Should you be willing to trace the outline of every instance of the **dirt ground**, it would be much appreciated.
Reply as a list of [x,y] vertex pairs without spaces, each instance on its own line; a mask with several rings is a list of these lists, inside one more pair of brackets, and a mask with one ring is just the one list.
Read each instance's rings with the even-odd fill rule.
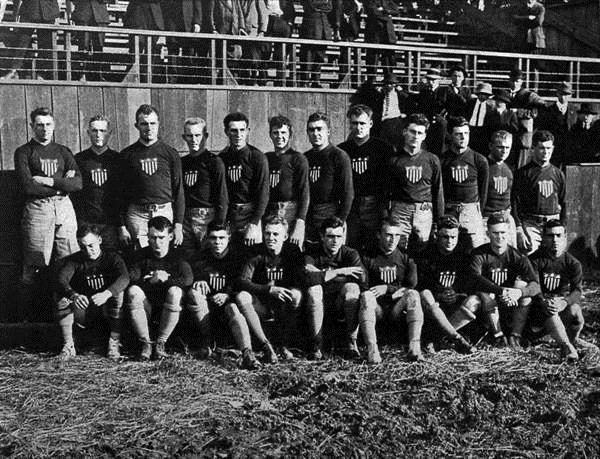
[[[97,355],[79,356],[66,363],[57,362],[51,355],[15,350],[0,352],[0,456],[19,457],[370,457],[598,457],[600,453],[600,378],[589,369],[600,362],[597,353],[588,353],[578,364],[561,363],[556,346],[541,344],[520,352],[484,347],[473,356],[463,356],[447,349],[427,358],[424,363],[407,363],[403,349],[383,348],[384,363],[375,367],[334,356],[316,364],[302,359],[249,372],[237,369],[237,358],[227,355],[204,362],[182,353],[162,362],[140,363],[128,359],[117,364]],[[600,337],[600,295],[587,288],[584,306],[587,323],[583,337],[597,345]]]

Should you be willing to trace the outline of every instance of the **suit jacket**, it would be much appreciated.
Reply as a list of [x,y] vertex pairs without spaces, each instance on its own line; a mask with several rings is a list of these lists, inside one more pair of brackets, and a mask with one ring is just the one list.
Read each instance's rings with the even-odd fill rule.
[[472,100],[470,87],[465,86],[461,86],[457,94],[450,85],[439,87],[438,91],[440,100],[442,101],[449,116],[460,116],[467,117],[468,113],[472,113],[472,107],[470,112],[467,108],[467,106]]
[[395,44],[397,40],[397,37],[391,17],[400,13],[398,5],[394,0],[367,0],[364,2],[365,10],[367,15],[365,33],[365,41],[373,43]]
[[106,24],[110,23],[110,19],[107,7],[108,0],[72,0],[75,8],[71,16],[72,20],[78,25],[99,24]]
[[[492,111],[487,113],[484,121],[484,125],[489,124],[490,134],[499,130],[504,130],[509,132],[514,135],[518,134],[519,130],[519,123],[516,114],[507,108],[503,113],[499,113],[495,108]],[[513,143],[516,141],[513,138]]]
[[356,2],[353,0],[334,0],[334,8],[329,15],[329,19],[332,24],[340,24],[340,33],[343,41],[353,41],[357,39],[360,33],[361,13],[358,9]]
[[[171,31],[188,32],[193,32],[195,23],[202,27],[204,18],[203,11],[203,0],[163,0],[161,4],[163,9],[163,13],[167,30]],[[208,8],[206,8],[205,13],[207,12]]]
[[268,15],[264,1],[260,0],[239,0],[244,20],[243,30],[250,36],[257,36],[259,32],[266,33],[268,24]]
[[582,122],[578,120],[571,128],[568,135],[567,147],[566,152],[563,158],[563,164],[572,164],[582,162],[600,162],[600,123],[594,122],[588,130],[584,129]]
[[[128,5],[124,19],[124,25],[129,28],[152,30],[155,23],[157,30],[165,30],[165,24],[163,14],[161,7],[160,0],[131,0]],[[154,24],[149,23],[147,20],[150,16],[154,19]]]
[[38,22],[42,23],[47,22],[54,22],[54,20],[60,16],[60,11],[59,6],[56,0],[23,0],[20,6],[19,14],[22,22]]
[[[335,0],[302,0],[303,10],[303,18],[299,34],[301,38],[312,39],[331,39],[332,33],[331,26],[338,31],[340,27],[340,21],[341,15],[339,11],[341,7],[340,3]],[[331,19],[334,23],[329,23]]]
[[226,0],[209,0],[208,4],[209,26],[210,32],[214,31],[223,34],[239,35],[241,29],[245,27],[245,17],[238,0],[232,0],[230,6]]
[[282,10],[283,14],[282,18],[289,24],[293,24],[295,20],[296,13],[293,0],[280,0],[279,2],[281,10]]

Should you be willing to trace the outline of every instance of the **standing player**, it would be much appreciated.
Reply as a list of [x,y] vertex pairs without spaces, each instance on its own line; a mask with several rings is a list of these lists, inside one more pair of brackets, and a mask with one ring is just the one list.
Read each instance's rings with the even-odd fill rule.
[[103,242],[100,227],[84,225],[78,228],[77,236],[81,251],[68,258],[58,273],[58,288],[57,317],[64,343],[59,358],[65,360],[76,355],[73,337],[73,326],[75,322],[82,327],[88,326],[102,315],[108,320],[110,331],[107,349],[107,357],[113,360],[120,359],[120,341],[123,298],[123,293],[129,282],[129,275],[126,265],[117,253],[103,252],[101,246]]
[[347,244],[356,249],[361,250],[372,238],[379,228],[379,222],[385,208],[384,195],[386,173],[385,169],[393,153],[392,147],[380,139],[371,137],[370,132],[373,125],[372,116],[373,112],[367,105],[353,105],[346,114],[351,126],[351,131],[348,140],[337,146],[347,153],[351,161],[354,191],[354,199],[351,211],[348,217]]
[[150,337],[149,325],[158,321],[159,327],[153,355],[155,359],[161,359],[168,356],[165,350],[165,344],[175,328],[179,320],[184,291],[193,284],[193,276],[190,266],[177,252],[171,249],[171,243],[174,239],[173,226],[169,220],[163,216],[151,218],[148,224],[148,238],[149,246],[142,249],[135,253],[130,268],[130,276],[132,285],[126,290],[126,304],[130,314],[133,330],[141,344],[141,348],[139,356],[140,360],[147,360],[151,357],[152,347]]
[[310,200],[309,215],[309,221],[307,239],[312,242],[318,241],[319,233],[323,221],[334,216],[345,222],[351,210],[354,194],[351,163],[347,153],[330,143],[330,124],[328,116],[322,112],[316,112],[309,116],[307,123],[307,135],[313,148],[305,153],[309,167]]
[[253,334],[262,345],[265,361],[269,363],[276,363],[278,359],[261,326],[260,319],[270,317],[274,314],[277,320],[280,334],[281,354],[285,360],[293,359],[293,355],[288,348],[293,342],[297,332],[298,318],[302,297],[300,286],[302,270],[302,256],[300,250],[296,245],[284,242],[288,239],[288,229],[286,220],[276,216],[269,216],[264,222],[263,243],[256,247],[256,253],[243,265],[239,281],[240,291],[237,296],[236,301]]
[[414,235],[416,241],[415,250],[429,240],[433,219],[437,219],[444,211],[444,201],[440,160],[436,156],[421,148],[426,136],[429,122],[423,114],[413,114],[408,117],[406,126],[403,132],[404,140],[404,145],[390,160],[389,180],[386,195],[391,199],[390,216],[402,224],[402,238],[400,244],[401,249],[405,250],[408,246],[410,237]]
[[89,120],[87,132],[91,144],[89,148],[77,154],[75,158],[81,173],[83,186],[82,190],[72,195],[73,203],[77,217],[79,227],[88,224],[97,225],[101,232],[103,248],[107,250],[118,250],[118,238],[117,229],[120,225],[119,204],[120,200],[119,189],[121,181],[120,174],[120,160],[118,152],[111,149],[107,145],[111,135],[110,121],[102,115],[96,115]]
[[221,158],[206,149],[206,142],[209,135],[207,131],[206,122],[201,118],[187,118],[184,123],[182,136],[189,149],[189,154],[182,158],[182,171],[186,206],[183,224],[183,248],[189,258],[199,247],[206,235],[208,224],[213,220],[220,224],[224,223],[227,214],[228,202],[225,167]]
[[421,351],[420,339],[423,322],[423,312],[419,295],[415,288],[417,284],[417,269],[412,259],[398,249],[402,233],[400,225],[392,220],[387,219],[382,222],[380,230],[377,235],[378,246],[363,257],[363,262],[367,272],[370,288],[361,293],[359,317],[360,329],[364,340],[367,345],[367,362],[376,364],[382,362],[377,343],[376,328],[376,322],[382,319],[398,322],[405,319],[408,329],[408,341],[409,345],[408,356],[409,360],[416,361],[424,360]]
[[483,243],[485,231],[483,225],[481,211],[487,200],[489,166],[484,156],[469,148],[469,123],[464,117],[454,117],[449,120],[448,127],[451,137],[451,146],[442,159],[442,166],[446,212],[455,216],[459,222],[461,231],[466,237],[463,243],[468,250]]
[[230,203],[228,218],[231,225],[234,241],[250,246],[260,242],[261,236],[260,222],[266,209],[269,198],[269,179],[268,166],[265,156],[261,151],[246,143],[249,131],[249,120],[243,113],[235,112],[227,115],[224,119],[224,129],[230,144],[223,150],[219,154],[225,165],[227,174],[227,185]]
[[269,134],[275,150],[266,154],[268,163],[270,192],[267,210],[267,215],[276,215],[285,219],[291,231],[290,238],[291,242],[301,248],[303,247],[305,234],[305,224],[309,203],[308,164],[305,156],[291,148],[291,141],[293,130],[290,121],[286,116],[273,116],[269,121]]
[[517,349],[521,347],[520,341],[527,319],[532,297],[540,293],[540,289],[538,277],[527,257],[514,248],[508,245],[508,221],[502,217],[493,215],[488,220],[488,231],[491,242],[474,249],[470,261],[468,274],[473,286],[473,290],[480,298],[483,309],[490,314],[490,323],[489,332],[493,334],[496,344],[505,346],[506,340],[500,326],[500,311],[511,316],[511,333],[508,340],[510,346]]
[[550,163],[554,148],[554,136],[548,131],[536,131],[533,136],[532,143],[532,161],[518,170],[515,175],[514,190],[512,194],[513,206],[513,213],[517,227],[517,240],[519,248],[528,254],[537,250],[541,242],[544,224],[550,220],[559,219],[564,225],[566,221],[566,208],[565,197],[566,191],[564,174],[556,167]]
[[148,221],[154,217],[162,215],[174,223],[174,245],[180,245],[184,239],[182,227],[185,205],[180,156],[176,150],[164,143],[158,136],[159,122],[158,110],[150,105],[144,104],[137,109],[135,116],[135,126],[139,133],[139,140],[122,151],[121,156],[123,163],[123,175],[127,180],[127,186],[123,183],[125,225],[120,227],[120,239],[125,243],[131,243],[138,248],[148,246]]
[[325,315],[330,320],[343,314],[346,324],[347,353],[350,358],[360,357],[357,345],[359,300],[361,290],[367,289],[367,281],[366,272],[359,255],[357,251],[344,245],[345,233],[344,222],[335,216],[324,220],[321,227],[321,243],[307,250],[304,264],[307,288],[306,295],[306,304],[309,323],[309,336],[311,347],[309,354],[310,359],[318,360],[322,358],[322,329]]

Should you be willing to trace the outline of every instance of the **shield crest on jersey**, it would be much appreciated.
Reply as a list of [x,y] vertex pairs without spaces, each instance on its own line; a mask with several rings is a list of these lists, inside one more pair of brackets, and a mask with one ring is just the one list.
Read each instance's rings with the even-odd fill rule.
[[550,180],[543,180],[538,182],[539,192],[544,198],[547,198],[553,194],[554,190],[554,183]]
[[279,184],[280,178],[280,171],[278,170],[272,170],[274,171],[270,171],[269,178],[270,188],[274,188]]
[[186,171],[184,175],[184,182],[187,187],[192,187],[196,184],[198,177],[198,171],[196,170],[189,170],[191,171]]
[[410,166],[405,168],[406,176],[409,182],[414,183],[416,183],[421,180],[422,176],[422,166]]
[[552,292],[558,288],[560,283],[561,278],[560,274],[554,273],[543,273],[543,279],[545,288],[546,287],[547,291]]
[[157,172],[158,166],[158,158],[147,158],[145,159],[140,159],[140,161],[141,169],[148,175],[152,175]]
[[225,275],[222,275],[218,273],[210,273],[209,276],[209,282],[208,282],[210,287],[213,292],[218,292],[222,290],[225,286],[226,282],[226,278]]
[[397,271],[396,266],[389,266],[385,267],[379,267],[379,273],[381,281],[385,283],[386,284],[390,284],[394,282],[396,280],[397,276]]
[[351,161],[351,165],[353,170],[356,174],[360,175],[367,171],[368,165],[368,158],[362,157],[358,158],[353,158]]
[[236,182],[240,180],[242,173],[242,166],[240,165],[236,165],[234,166],[229,166],[227,169],[228,175],[230,180],[235,183]]
[[445,288],[451,288],[454,284],[456,276],[456,273],[452,271],[443,271],[439,273],[439,283]]
[[507,270],[505,269],[499,268],[498,268],[491,269],[491,281],[498,285],[501,285],[505,283],[507,279]]
[[283,269],[278,267],[267,267],[266,269],[267,279],[270,281],[280,281],[283,277]]
[[493,177],[493,186],[495,190],[498,194],[503,194],[507,191],[508,185],[508,178],[504,176],[497,176]]
[[321,166],[314,166],[309,169],[309,179],[311,183],[313,183],[320,179]]
[[452,176],[453,180],[457,182],[457,183],[461,183],[467,179],[468,175],[468,167],[469,166],[466,165],[462,166],[452,166],[451,168]]
[[40,159],[41,167],[41,168],[43,172],[47,177],[51,177],[55,175],[58,169],[58,159]]
[[107,170],[105,169],[97,168],[99,169],[94,169],[90,171],[91,179],[97,186],[101,186],[106,182],[108,175]]
[[86,282],[89,288],[93,290],[94,291],[98,291],[103,289],[105,284],[103,275],[101,274],[96,274],[92,275],[87,275],[86,278]]

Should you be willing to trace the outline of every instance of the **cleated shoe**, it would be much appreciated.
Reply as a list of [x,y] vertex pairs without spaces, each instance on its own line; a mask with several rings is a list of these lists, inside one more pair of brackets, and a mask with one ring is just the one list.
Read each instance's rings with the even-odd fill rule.
[[422,354],[420,340],[411,340],[409,343],[409,348],[408,352],[407,357],[409,361],[417,362],[424,361],[425,359]]
[[580,338],[576,338],[573,342],[573,344],[575,348],[584,352],[598,352],[600,351],[598,347],[594,344],[586,341]]
[[516,351],[524,350],[523,349],[520,341],[521,337],[517,335],[513,335],[511,334],[508,339],[508,344],[510,348]]
[[262,348],[263,354],[263,361],[266,363],[270,364],[274,364],[278,363],[278,358],[271,344],[267,341],[268,342],[264,343]]
[[152,353],[152,345],[151,343],[146,341],[142,341],[141,343],[141,347],[139,355],[139,360],[142,361],[146,361],[150,360]]
[[370,364],[379,364],[383,361],[382,360],[377,344],[368,347],[367,356],[367,362]]
[[568,362],[574,362],[578,360],[579,356],[575,347],[569,343],[565,343],[560,345],[561,353],[561,357]]
[[109,338],[108,342],[107,351],[107,358],[111,360],[116,361],[120,359],[121,357],[120,348],[120,344],[119,340],[113,338]]
[[253,352],[250,348],[247,348],[242,351],[242,357],[241,368],[244,369],[253,371],[259,369],[260,365]]
[[60,353],[58,354],[57,358],[62,361],[66,361],[77,355],[75,347],[73,342],[69,343],[65,343],[62,348]]
[[280,353],[282,360],[287,361],[294,360],[295,358],[294,354],[286,347],[285,346],[280,349]]
[[507,339],[504,334],[501,334],[494,336],[492,340],[492,346],[498,348],[504,348],[508,347],[509,344]]
[[472,354],[475,352],[475,348],[461,335],[460,334],[455,337],[453,341],[454,343],[455,350],[459,353],[469,355],[467,354]]
[[198,356],[199,360],[206,360],[210,358],[212,354],[212,349],[208,346],[202,346],[199,351]]
[[165,349],[166,345],[166,343],[162,341],[157,341],[154,348],[154,352],[153,356],[154,360],[159,360],[168,358],[169,356]]
[[348,359],[356,359],[360,358],[360,353],[358,349],[357,343],[355,339],[351,339],[348,343],[346,351],[346,355]]
[[429,342],[426,342],[422,349],[424,353],[431,355],[435,355],[437,353],[434,343],[431,341],[427,341]]
[[322,352],[319,347],[315,347],[308,353],[307,358],[309,360],[318,361],[323,359],[323,355]]

